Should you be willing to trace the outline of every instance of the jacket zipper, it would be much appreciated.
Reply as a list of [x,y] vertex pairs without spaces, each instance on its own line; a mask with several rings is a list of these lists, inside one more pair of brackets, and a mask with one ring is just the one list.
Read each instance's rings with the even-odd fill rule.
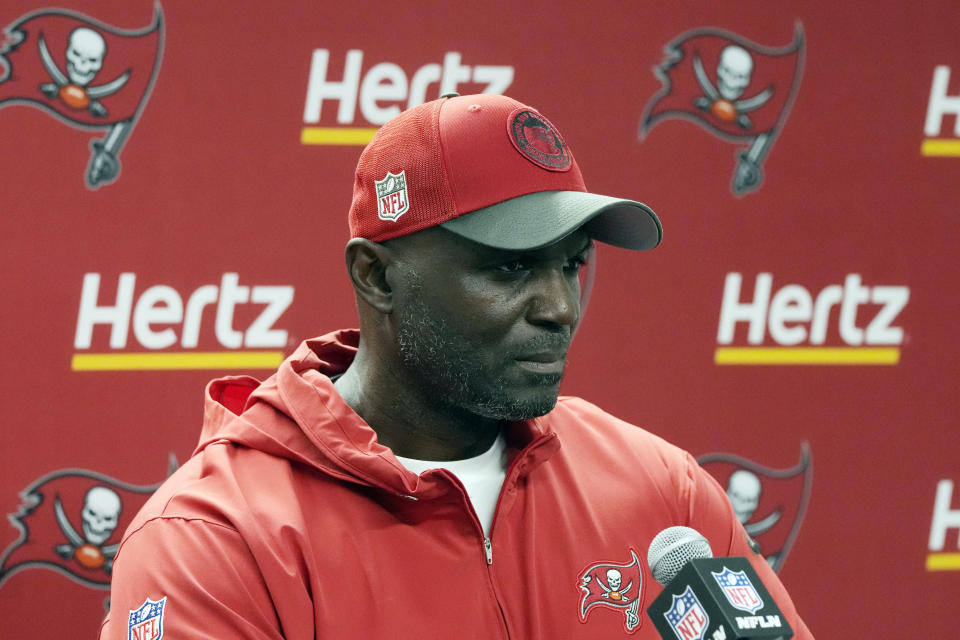
[[[447,476],[460,491],[463,503],[481,535],[487,567],[487,574],[493,598],[499,611],[503,631],[506,638],[510,638],[509,628],[507,627],[506,618],[494,583],[491,566],[493,562],[492,540],[485,533],[477,515],[463,485],[455,475],[446,470],[440,472]],[[551,439],[553,436],[540,436],[528,445],[514,460],[506,471],[503,484],[495,507],[493,519],[491,526],[491,536],[500,510],[504,488],[513,485],[519,472],[520,461],[527,457],[529,453]]]
[[486,572],[491,594],[500,616],[501,627],[503,637],[508,639],[511,637],[506,622],[506,617],[496,591],[490,567],[493,561],[492,554],[492,541],[486,534],[462,483],[453,473],[446,470],[440,471],[457,487],[461,495],[462,503],[480,534],[486,563]]
[[[495,506],[491,527],[491,535],[500,511],[503,494],[503,489],[514,484],[519,473],[520,461],[528,456],[535,449],[541,446],[547,441],[552,439],[552,436],[546,436],[542,435],[530,443],[513,461],[506,471],[503,484]],[[493,564],[492,539],[484,534],[483,542],[488,566]],[[474,512],[474,517],[481,531],[482,527]]]

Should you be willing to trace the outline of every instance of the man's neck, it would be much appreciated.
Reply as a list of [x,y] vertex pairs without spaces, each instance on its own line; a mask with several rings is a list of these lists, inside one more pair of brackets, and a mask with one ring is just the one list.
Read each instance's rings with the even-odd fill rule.
[[420,387],[414,386],[408,378],[393,372],[391,368],[370,363],[362,344],[356,358],[344,374],[335,381],[336,388],[347,404],[375,430],[379,443],[392,449],[395,454],[408,458],[437,461],[466,459],[480,454],[489,449],[500,430],[500,421],[482,417],[443,403]]

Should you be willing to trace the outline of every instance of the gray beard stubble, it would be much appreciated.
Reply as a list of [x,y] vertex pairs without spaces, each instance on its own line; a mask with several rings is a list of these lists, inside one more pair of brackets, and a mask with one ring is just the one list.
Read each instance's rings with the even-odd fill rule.
[[[438,398],[442,402],[486,418],[502,420],[520,420],[544,415],[556,405],[556,393],[551,393],[526,400],[516,395],[502,375],[488,371],[478,354],[478,349],[466,338],[451,330],[443,319],[435,317],[426,306],[422,298],[423,282],[417,273],[410,271],[405,274],[409,295],[405,305],[396,312],[397,331],[396,340],[402,362],[413,374],[422,379],[427,393]],[[548,378],[544,378],[544,387],[556,383]]]

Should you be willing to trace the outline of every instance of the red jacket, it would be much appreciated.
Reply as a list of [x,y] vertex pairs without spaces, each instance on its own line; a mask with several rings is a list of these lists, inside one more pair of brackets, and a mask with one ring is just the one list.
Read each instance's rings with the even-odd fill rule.
[[[506,436],[512,454],[488,542],[459,481],[443,469],[418,476],[406,470],[376,438],[374,431],[343,402],[327,376],[345,370],[356,351],[357,332],[345,331],[307,341],[264,383],[243,376],[218,379],[208,385],[202,438],[194,455],[150,499],[126,532],[113,566],[111,610],[101,630],[101,639],[207,638],[216,639],[478,638],[564,639],[625,637],[660,638],[644,611],[661,590],[645,565],[649,541],[665,527],[682,523],[706,535],[716,555],[747,555],[793,626],[798,640],[811,638],[776,576],[762,558],[753,554],[723,490],[686,452],[577,398],[563,397],[547,416],[509,425]],[[639,598],[639,613],[630,629],[627,604]],[[621,572],[619,588],[605,576],[610,567]]]

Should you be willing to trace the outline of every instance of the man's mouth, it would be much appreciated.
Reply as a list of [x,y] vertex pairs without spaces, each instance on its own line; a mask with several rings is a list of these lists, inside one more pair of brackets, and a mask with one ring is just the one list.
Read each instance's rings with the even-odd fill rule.
[[562,374],[564,368],[566,357],[566,351],[545,351],[536,353],[523,355],[515,359],[518,365],[522,368],[535,373],[546,374]]

